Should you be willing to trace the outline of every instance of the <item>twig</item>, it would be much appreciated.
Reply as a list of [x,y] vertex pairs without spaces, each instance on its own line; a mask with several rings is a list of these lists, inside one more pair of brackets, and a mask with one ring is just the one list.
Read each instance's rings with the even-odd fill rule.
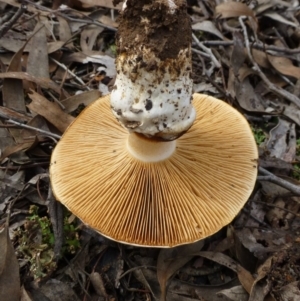
[[205,62],[202,56],[203,55],[201,55],[197,53],[197,55],[200,61],[201,61],[202,69],[202,75],[203,77],[206,73],[206,67]]
[[90,91],[91,89],[83,82],[81,78],[80,78],[74,73],[63,64],[59,63],[58,61],[51,57],[50,58],[51,60],[66,71],[68,73],[72,76],[83,86],[88,90]]
[[246,49],[250,60],[253,65],[253,68],[258,74],[265,83],[269,89],[269,90],[278,95],[288,100],[296,105],[300,108],[300,100],[298,97],[291,93],[278,87],[269,81],[269,80],[260,68],[253,58],[250,47],[247,30],[243,20],[245,17],[242,16],[238,18],[243,31],[245,42]]
[[1,29],[0,30],[0,38],[4,36],[8,31],[27,9],[27,7],[26,5],[22,3],[21,5],[14,15],[8,22],[4,23]]
[[197,54],[201,54],[199,55],[203,56],[207,58],[211,58],[212,57],[208,54],[204,52],[194,48],[191,48],[192,52],[196,53]]
[[60,139],[61,137],[61,136],[44,130],[30,126],[29,126],[25,124],[20,123],[11,119],[7,120],[8,123],[12,123],[20,127],[32,130],[39,132],[48,136],[55,137],[53,138]]
[[211,49],[210,49],[203,45],[203,43],[199,41],[197,37],[192,32],[192,37],[195,42],[203,51],[209,55],[212,60],[213,63],[215,67],[220,68],[221,68],[221,65],[214,55]]
[[[262,43],[256,43],[252,44],[252,47],[256,49],[263,50],[279,52],[287,54],[296,54],[300,53],[300,48],[291,49],[287,48],[274,46],[270,45],[266,45]],[[216,41],[210,40],[212,41],[202,41],[203,45],[210,47],[214,47],[225,46],[225,47],[234,45],[233,44],[233,41]]]
[[262,181],[268,181],[272,183],[276,184],[290,191],[296,195],[300,196],[300,186],[289,182],[283,179],[278,177],[262,167],[259,167],[259,172],[264,175],[263,176],[259,176],[258,175],[257,180]]

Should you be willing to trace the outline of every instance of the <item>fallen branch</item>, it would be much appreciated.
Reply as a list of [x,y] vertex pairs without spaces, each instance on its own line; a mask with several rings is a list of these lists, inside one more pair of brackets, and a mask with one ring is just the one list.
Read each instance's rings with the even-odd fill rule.
[[272,183],[276,184],[288,190],[294,194],[296,195],[300,195],[300,186],[298,185],[296,185],[290,182],[278,177],[262,167],[259,167],[259,172],[264,175],[262,176],[258,176],[257,179],[259,181],[268,181]]
[[[254,48],[259,50],[272,51],[288,54],[299,54],[300,52],[300,48],[291,49],[287,48],[268,45],[261,43],[256,43],[256,42],[251,45]],[[214,47],[225,46],[223,47],[233,46],[233,41],[219,41],[210,40],[206,41],[202,41],[203,45],[210,47]]]
[[16,125],[20,127],[35,131],[39,132],[46,135],[47,136],[53,137],[60,140],[61,136],[44,130],[30,126],[27,125],[13,120],[11,119],[10,119],[6,121],[9,123],[11,123]]
[[192,37],[195,42],[203,51],[209,55],[212,60],[213,63],[216,68],[221,68],[221,65],[217,59],[214,55],[211,49],[206,47],[207,46],[204,46],[202,42],[200,42],[198,38],[197,38],[195,34],[192,34]]
[[25,4],[21,4],[21,5],[16,12],[12,18],[7,22],[2,25],[0,29],[0,38],[4,36],[8,31],[8,30],[12,28],[12,27],[21,16],[27,9],[27,6]]

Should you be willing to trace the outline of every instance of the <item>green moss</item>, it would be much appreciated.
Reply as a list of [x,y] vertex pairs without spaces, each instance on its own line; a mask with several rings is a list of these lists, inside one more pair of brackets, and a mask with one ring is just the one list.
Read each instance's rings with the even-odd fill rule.
[[[36,279],[42,278],[48,275],[56,269],[56,262],[54,256],[54,251],[53,251],[55,239],[50,220],[47,216],[40,217],[38,212],[39,207],[32,205],[29,210],[29,214],[23,227],[21,227],[16,230],[17,244],[16,250],[18,258],[24,262],[29,264],[30,274]],[[64,222],[64,236],[65,238],[62,250],[62,255],[74,254],[80,247],[78,233],[73,223],[68,222],[68,217],[65,217]]]
[[260,128],[255,127],[251,127],[255,140],[257,144],[258,145],[259,145],[264,142],[265,142],[266,138],[267,138],[265,132]]

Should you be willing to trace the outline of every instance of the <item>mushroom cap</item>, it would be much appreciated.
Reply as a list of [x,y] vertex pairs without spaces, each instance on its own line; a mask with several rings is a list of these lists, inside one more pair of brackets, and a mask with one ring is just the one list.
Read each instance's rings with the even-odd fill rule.
[[[53,191],[56,198],[85,223],[110,239],[128,244],[149,247],[172,247],[197,241],[213,234],[232,221],[247,201],[254,187],[257,174],[257,165],[258,153],[251,129],[246,120],[240,113],[224,102],[210,96],[195,94],[193,101],[197,114],[195,122],[186,134],[177,139],[175,149],[169,157],[158,162],[145,162],[135,158],[128,150],[127,143],[130,134],[117,123],[110,110],[109,96],[99,99],[84,110],[66,131],[54,150],[51,159],[50,174]],[[171,143],[160,141],[156,143]]]

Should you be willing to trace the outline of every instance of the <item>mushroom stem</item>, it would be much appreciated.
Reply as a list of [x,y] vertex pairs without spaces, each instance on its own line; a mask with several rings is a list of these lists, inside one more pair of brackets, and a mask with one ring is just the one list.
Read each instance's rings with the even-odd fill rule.
[[131,133],[128,137],[127,144],[127,148],[129,153],[136,159],[146,163],[157,162],[163,161],[169,158],[174,152],[176,148],[176,141],[168,141],[164,142],[157,140],[148,138],[142,135],[134,133]]
[[163,140],[174,140],[183,134],[191,127],[196,115],[195,110],[192,105],[191,53],[191,29],[190,20],[186,10],[186,2],[181,0],[161,0],[157,1],[149,0],[142,1],[138,0],[127,0],[125,8],[122,12],[117,38],[118,54],[116,61],[117,76],[114,88],[111,94],[111,107],[115,116],[123,126],[131,132],[136,132],[151,138],[159,138]]

